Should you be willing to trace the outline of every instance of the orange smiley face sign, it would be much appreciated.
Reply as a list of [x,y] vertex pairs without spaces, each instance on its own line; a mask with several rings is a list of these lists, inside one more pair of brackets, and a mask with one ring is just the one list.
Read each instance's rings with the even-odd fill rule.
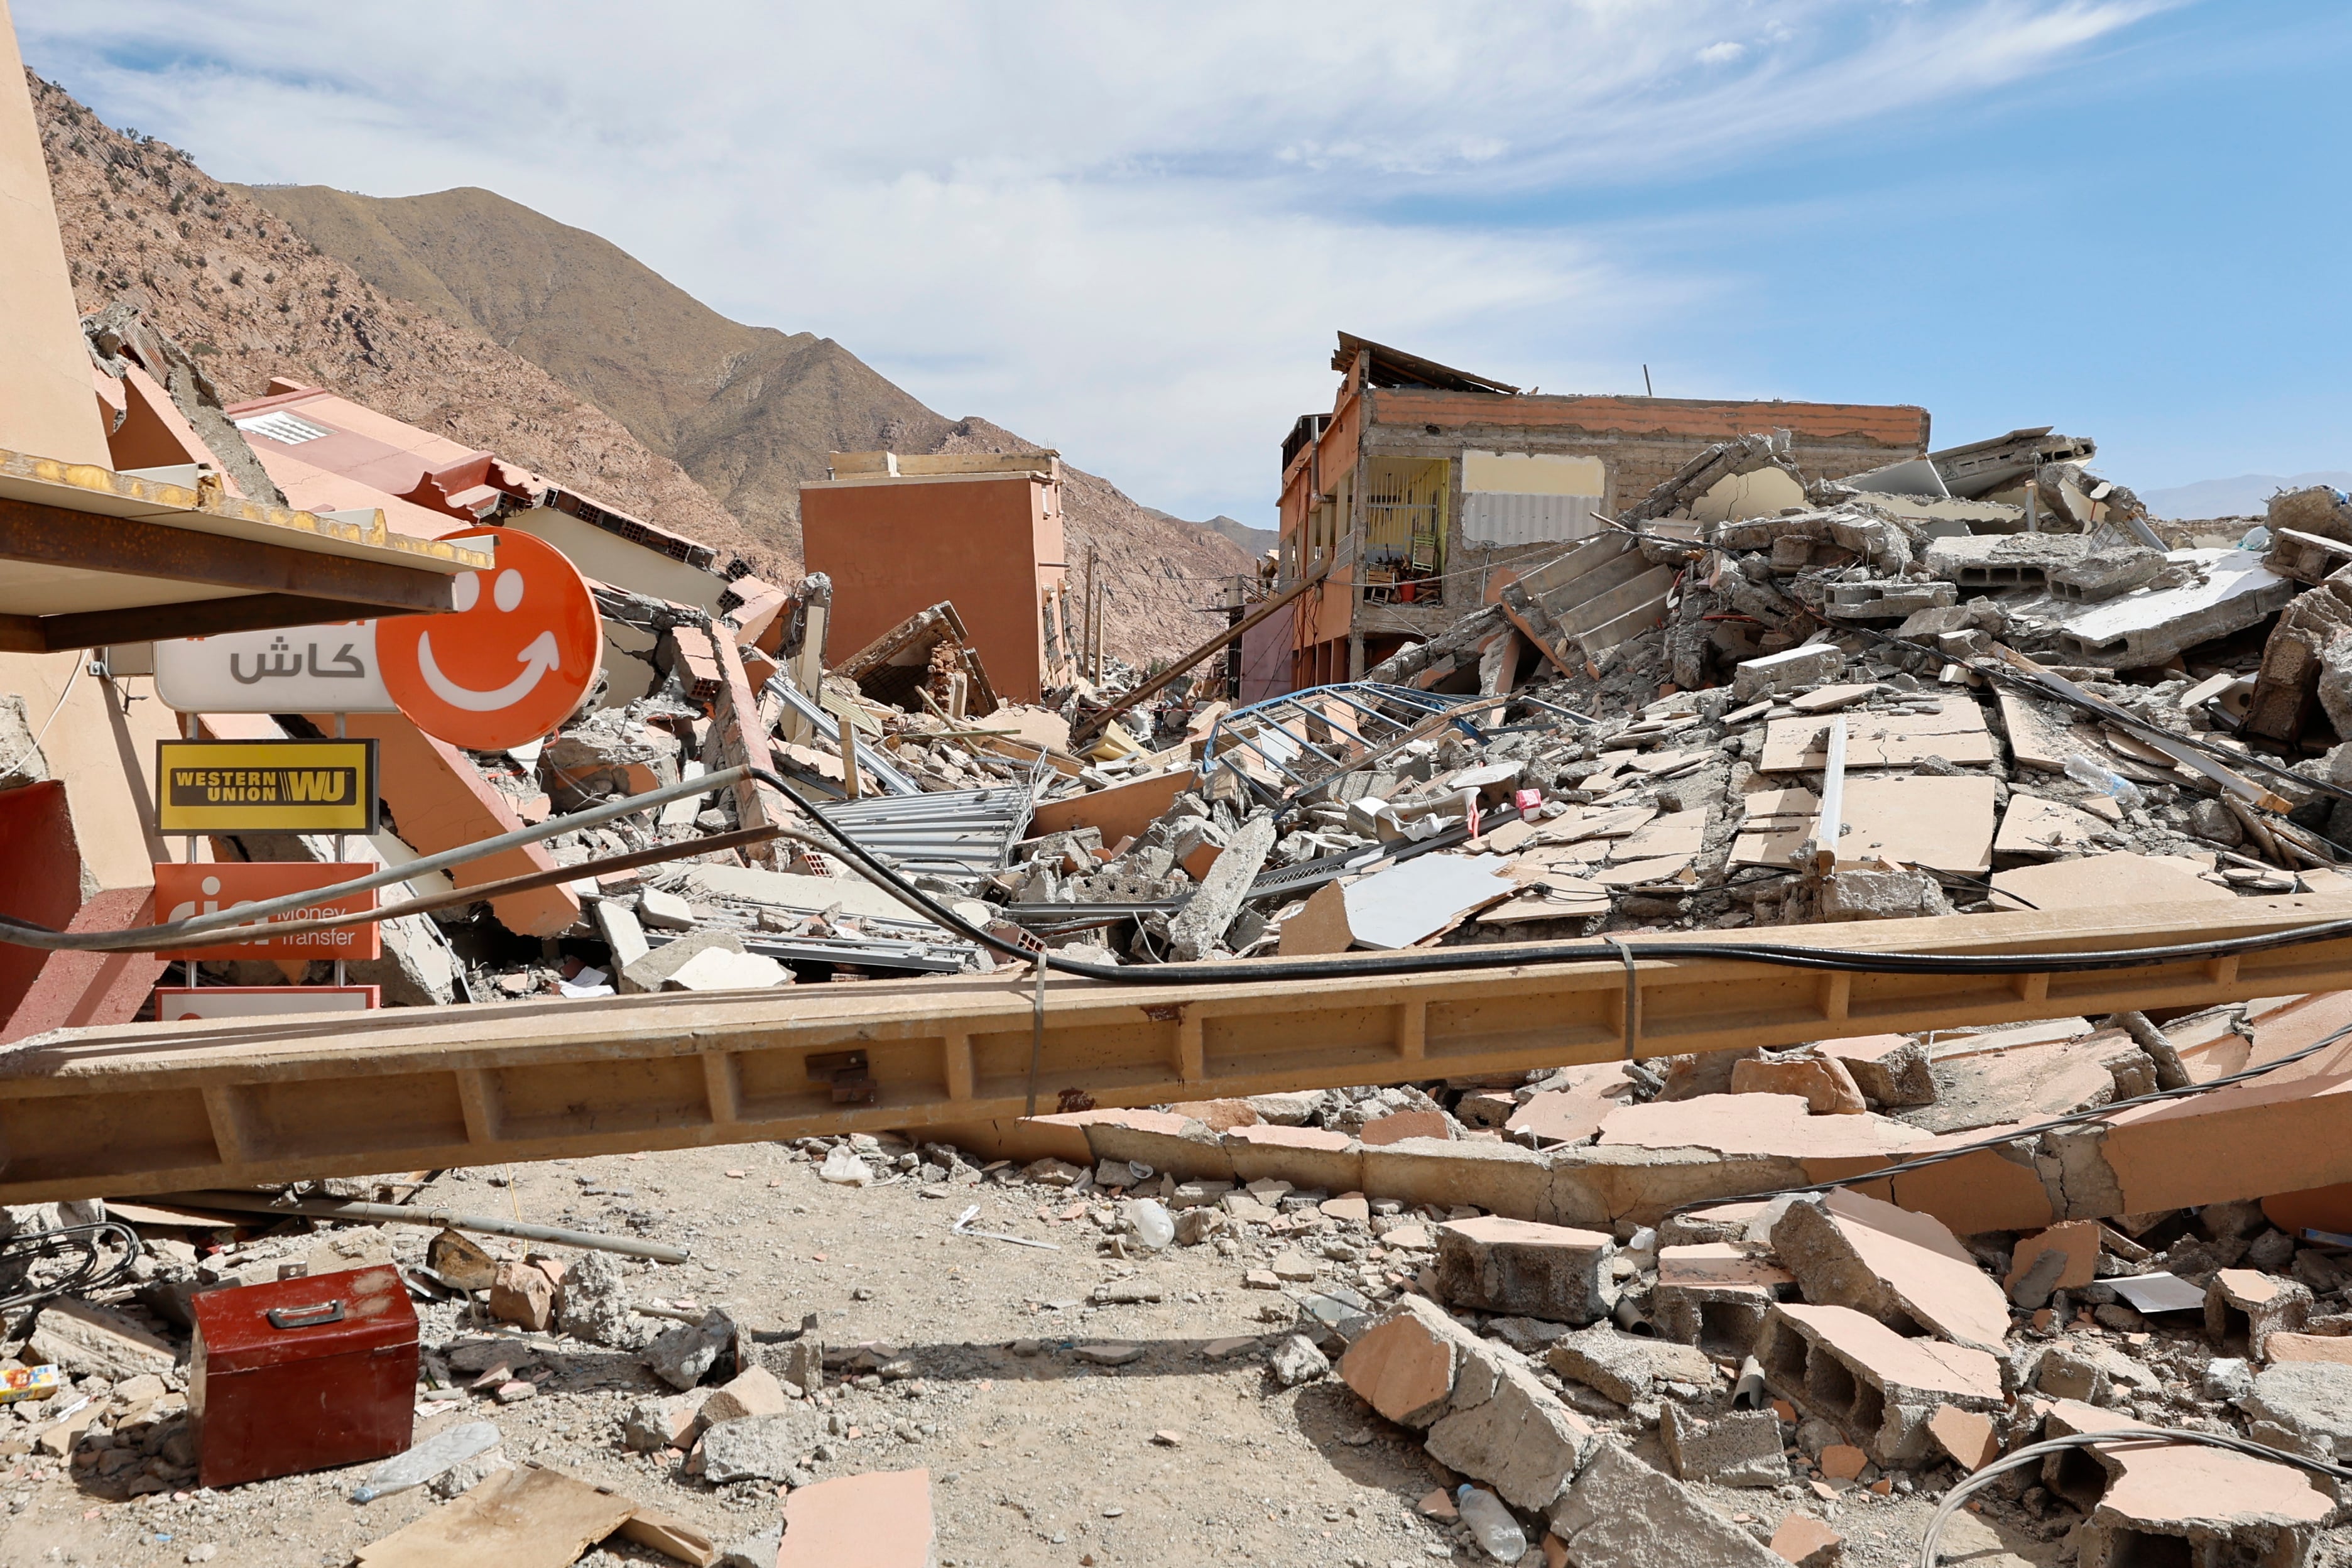
[[487,573],[466,573],[456,578],[451,613],[388,617],[377,623],[378,659],[385,686],[400,710],[426,733],[467,750],[505,750],[543,737],[572,712],[596,679],[601,654],[601,621],[584,578],[562,552],[535,536],[503,528],[475,528],[443,536],[452,540],[490,538],[496,541],[495,566]]

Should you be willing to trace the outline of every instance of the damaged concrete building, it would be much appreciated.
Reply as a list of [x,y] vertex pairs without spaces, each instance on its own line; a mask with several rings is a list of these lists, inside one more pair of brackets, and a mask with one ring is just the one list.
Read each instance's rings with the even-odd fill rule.
[[[1780,453],[1815,472],[1855,473],[1921,456],[1928,445],[1928,413],[1916,407],[1540,395],[1341,333],[1331,367],[1341,375],[1331,413],[1302,415],[1282,447],[1282,583],[1327,566],[1331,572],[1296,618],[1292,682],[1297,688],[1360,678],[1409,641],[1428,639],[1491,598],[1517,568],[1601,531],[1601,520],[1644,496],[1705,447],[1757,432],[1787,432]],[[1764,514],[1803,499],[1783,474],[1762,464],[1728,467],[1700,498],[1700,517]]]

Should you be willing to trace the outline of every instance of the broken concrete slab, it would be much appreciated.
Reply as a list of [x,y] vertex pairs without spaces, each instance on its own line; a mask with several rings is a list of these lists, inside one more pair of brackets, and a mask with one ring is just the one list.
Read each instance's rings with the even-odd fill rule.
[[1276,822],[1272,813],[1259,813],[1241,826],[1182,909],[1169,921],[1171,956],[1178,962],[1198,962],[1216,948],[1234,918],[1272,849],[1276,837]]
[[1608,1264],[1616,1250],[1613,1239],[1604,1233],[1491,1215],[1439,1226],[1436,1272],[1439,1293],[1451,1302],[1478,1310],[1575,1324],[1596,1322],[1614,1308],[1614,1292],[1609,1282]]
[[1772,1229],[1773,1250],[1797,1279],[1809,1302],[1853,1308],[1892,1327],[1924,1330],[1989,1352],[2000,1352],[2011,1324],[2006,1296],[1939,1221],[1856,1193],[1835,1192],[1820,1200],[1800,1200],[1789,1205]]
[[58,1298],[43,1305],[21,1358],[30,1364],[55,1364],[75,1377],[96,1376],[118,1383],[142,1374],[170,1375],[178,1363],[178,1354],[171,1344],[121,1310],[73,1298]]

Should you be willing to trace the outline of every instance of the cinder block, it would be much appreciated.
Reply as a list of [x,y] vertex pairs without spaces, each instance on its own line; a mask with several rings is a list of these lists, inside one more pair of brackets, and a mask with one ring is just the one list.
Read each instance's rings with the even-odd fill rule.
[[1767,1315],[1755,1353],[1764,1369],[1768,1385],[1804,1412],[1840,1426],[1881,1466],[1915,1462],[1928,1451],[1927,1422],[1942,1404],[1990,1414],[2006,1405],[1999,1360],[1987,1352],[1928,1339],[1906,1338],[1864,1314],[1843,1307],[1776,1304]]
[[1612,1237],[1601,1232],[1538,1224],[1496,1215],[1445,1224],[1438,1228],[1437,1276],[1439,1293],[1454,1304],[1488,1311],[1582,1325],[1599,1321],[1615,1305],[1606,1273],[1607,1261],[1616,1252]]

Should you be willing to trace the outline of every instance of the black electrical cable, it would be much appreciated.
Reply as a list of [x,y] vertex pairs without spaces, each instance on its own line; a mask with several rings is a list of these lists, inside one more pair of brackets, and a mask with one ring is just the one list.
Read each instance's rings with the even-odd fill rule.
[[[128,1274],[142,1250],[137,1235],[126,1225],[111,1220],[23,1234],[0,1242],[0,1276],[68,1249],[81,1253],[80,1260],[67,1277],[0,1299],[0,1312],[10,1311],[67,1294],[86,1296],[107,1288]],[[110,1265],[101,1265],[101,1257],[109,1244],[121,1251],[121,1258]]]

